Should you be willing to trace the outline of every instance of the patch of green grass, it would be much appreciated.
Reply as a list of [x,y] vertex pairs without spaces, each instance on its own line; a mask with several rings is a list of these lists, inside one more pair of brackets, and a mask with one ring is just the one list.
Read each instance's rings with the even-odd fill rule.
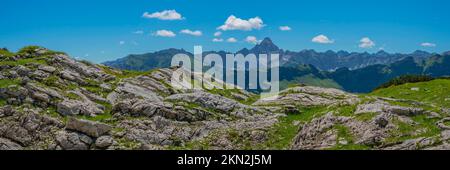
[[14,56],[14,53],[11,52],[3,49],[0,49],[0,59],[7,58]]
[[447,121],[443,123],[445,126],[450,126],[450,121]]
[[5,88],[11,85],[18,85],[20,84],[20,80],[16,79],[0,79],[0,88]]
[[427,115],[418,115],[411,118],[416,122],[419,123],[419,126],[428,130],[424,133],[420,134],[420,137],[429,137],[434,136],[440,134],[441,131],[440,128],[438,128],[436,124],[438,120],[438,119],[433,118],[433,119],[428,118]]
[[[443,107],[450,108],[450,80],[442,79],[438,79],[426,82],[414,83],[409,83],[397,86],[377,90],[369,94],[375,96],[387,97],[397,99],[404,99],[417,101],[430,104],[434,104]],[[413,88],[418,88],[418,90],[410,90]]]
[[24,65],[30,63],[35,63],[45,65],[47,65],[47,61],[43,58],[24,58],[26,59],[21,59],[14,61],[8,60],[0,61],[0,65],[6,65],[13,66]]
[[280,81],[280,89],[283,90],[292,87],[296,87],[303,84],[305,85],[312,86],[316,86],[320,87],[331,88],[342,89],[342,87],[332,79],[322,79],[315,76],[311,74],[296,78],[293,80],[289,80],[291,81],[284,80]]
[[58,77],[54,75],[51,76],[43,80],[42,83],[48,86],[55,87],[57,87],[61,89],[60,86],[63,86],[57,81],[59,81],[59,77]]
[[387,102],[391,105],[406,107],[410,107],[419,108],[429,111],[438,113],[441,112],[440,107],[432,106],[432,104],[418,103],[414,101],[409,100],[401,101],[396,101],[388,100]]
[[8,103],[7,102],[5,99],[1,98],[0,99],[0,106],[4,106]]
[[130,78],[145,75],[152,73],[152,72],[156,70],[145,71],[141,71],[125,70],[116,70],[110,67],[102,65],[100,65],[100,66],[105,73],[110,74],[116,76],[116,77],[121,79],[126,78]]
[[299,129],[299,126],[294,125],[294,122],[297,121],[300,123],[307,123],[315,118],[320,117],[326,114],[327,109],[323,107],[314,107],[312,108],[305,108],[301,109],[300,114],[289,114],[285,117],[280,118],[278,123],[274,125],[274,127],[269,130],[268,140],[261,144],[256,146],[256,148],[265,149],[288,149],[292,141],[297,134]]
[[333,115],[340,116],[344,116],[348,117],[353,116],[355,111],[356,111],[356,105],[348,105],[344,106],[339,106],[336,110],[335,114]]
[[36,50],[40,49],[44,49],[47,51],[44,53],[40,55],[54,55],[61,54],[65,54],[67,53],[56,51],[55,51],[43,48],[44,47],[36,46],[26,46],[22,48],[16,53],[20,55],[27,54],[35,54],[36,52]]
[[[348,127],[347,127],[343,125],[335,125],[332,129],[337,131],[337,135],[338,143],[333,147],[328,149],[333,150],[365,150],[370,149],[370,147],[365,145],[355,144],[354,137]],[[339,143],[339,140],[344,140],[348,143],[344,144]]]
[[338,145],[334,147],[327,149],[330,150],[367,150],[372,149],[368,146],[359,144],[348,144],[346,145]]
[[49,116],[63,121],[64,123],[67,122],[68,118],[67,116],[63,116],[58,113],[56,107],[52,106],[50,107],[48,107],[46,111],[45,110],[44,114],[49,115]]
[[130,140],[123,138],[121,138],[117,140],[118,145],[121,147],[132,150],[135,149],[137,149],[141,147],[141,144],[138,142]]
[[66,97],[70,98],[68,99],[76,100],[80,100],[81,98],[81,97],[74,93],[70,92],[66,94]]
[[366,113],[361,113],[355,116],[355,120],[356,119],[360,121],[365,121],[363,122],[371,121],[374,117],[378,115],[378,113],[370,112]]
[[105,91],[100,87],[98,86],[82,86],[83,88],[92,93],[94,93],[101,96],[104,96]]
[[[389,132],[391,133],[391,137],[387,138],[384,143],[396,143],[411,139],[422,137],[431,137],[435,136],[439,134],[441,130],[436,126],[436,121],[437,123],[438,119],[433,119],[427,118],[427,115],[416,115],[418,116],[413,116],[412,119],[417,124],[411,124],[403,122],[397,119],[394,119],[392,123],[393,123],[397,126],[396,130]],[[417,131],[420,130],[420,132]]]

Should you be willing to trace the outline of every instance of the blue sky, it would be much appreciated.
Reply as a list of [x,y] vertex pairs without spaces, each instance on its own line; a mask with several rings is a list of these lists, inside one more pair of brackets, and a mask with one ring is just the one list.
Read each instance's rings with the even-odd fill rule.
[[[134,53],[142,53],[169,48],[183,48],[191,52],[194,45],[202,45],[205,50],[217,50],[236,51],[244,47],[252,48],[254,41],[247,42],[246,38],[259,40],[269,36],[280,48],[296,51],[307,49],[314,49],[319,51],[332,50],[362,51],[375,52],[381,49],[391,52],[409,53],[419,49],[438,53],[450,50],[450,2],[445,0],[364,0],[319,0],[311,1],[289,0],[163,0],[94,0],[2,0],[0,8],[0,46],[15,50],[26,45],[38,45],[57,50],[64,51],[77,58],[98,62],[116,59]],[[159,29],[173,32],[174,37],[156,36]],[[233,21],[225,26],[225,22],[232,14],[242,22]],[[180,33],[185,29],[189,29],[198,36]],[[165,18],[158,15],[165,11],[174,15]],[[280,26],[288,26],[291,30],[280,31]],[[238,42],[226,42],[233,37]],[[219,36],[213,36],[218,31],[223,33]],[[214,37],[223,42],[213,42]],[[224,30],[217,30],[221,25]],[[171,12],[166,10],[176,10]]]

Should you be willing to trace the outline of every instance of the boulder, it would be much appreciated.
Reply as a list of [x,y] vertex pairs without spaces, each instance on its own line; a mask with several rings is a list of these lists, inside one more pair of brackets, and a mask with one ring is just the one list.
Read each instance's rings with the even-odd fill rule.
[[67,150],[88,150],[93,141],[89,136],[82,134],[74,132],[70,132],[66,131],[62,130],[64,131],[58,131],[56,134],[56,139],[57,143],[61,146],[62,149]]
[[56,70],[56,68],[51,66],[40,65],[39,64],[38,69],[49,73],[54,73]]
[[0,137],[0,150],[21,150],[23,149],[22,146],[16,143],[11,141],[11,140],[3,138]]
[[57,112],[61,114],[62,115],[79,115],[93,116],[98,115],[103,113],[103,106],[96,104],[91,101],[86,100],[82,101],[74,100],[67,100],[67,99],[57,104]]
[[423,109],[419,108],[402,107],[400,106],[393,106],[387,105],[389,106],[384,107],[384,111],[389,113],[404,116],[413,116],[421,114],[423,114],[426,112]]
[[13,69],[21,76],[28,76],[30,74],[31,70],[28,68],[22,65],[18,65],[20,66],[17,66]]
[[388,125],[389,121],[386,115],[382,114],[381,114],[377,116],[376,116],[374,120],[374,123],[380,127],[380,128],[384,128]]
[[98,138],[97,137],[95,144],[96,147],[101,148],[106,148],[112,145],[114,141],[112,137],[110,136],[102,136]]
[[101,123],[87,120],[75,119],[77,118],[70,117],[67,122],[66,129],[74,130],[88,135],[94,137],[99,137],[108,133],[109,133],[112,128],[112,127],[106,124]]
[[441,137],[443,141],[445,141],[450,140],[450,130],[446,130],[441,132]]
[[42,80],[47,78],[51,75],[50,74],[41,70],[38,70],[34,71],[31,75],[31,77],[38,80]]
[[8,105],[8,106],[1,107],[0,110],[0,117],[9,116],[11,116],[16,112],[14,108],[13,107]]
[[135,97],[139,97],[147,99],[145,100],[150,100],[156,102],[160,102],[162,101],[162,97],[157,94],[154,90],[155,89],[150,89],[147,87],[145,87],[129,83],[121,83],[116,89],[116,91],[122,94],[130,94],[134,96]]
[[67,116],[72,115],[76,115],[80,114],[80,103],[78,101],[70,100],[64,100],[64,101],[57,104],[57,112],[61,114],[62,115]]
[[50,98],[47,94],[38,92],[34,92],[36,93],[32,93],[31,96],[32,98],[46,103],[50,103]]

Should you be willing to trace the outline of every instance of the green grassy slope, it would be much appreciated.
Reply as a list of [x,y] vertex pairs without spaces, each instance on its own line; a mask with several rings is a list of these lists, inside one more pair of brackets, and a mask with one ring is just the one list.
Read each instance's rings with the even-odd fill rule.
[[413,83],[409,83],[397,86],[381,89],[375,91],[370,94],[375,96],[386,97],[397,99],[401,99],[412,100],[441,107],[450,108],[450,80],[446,79],[437,79],[432,81],[427,82]]

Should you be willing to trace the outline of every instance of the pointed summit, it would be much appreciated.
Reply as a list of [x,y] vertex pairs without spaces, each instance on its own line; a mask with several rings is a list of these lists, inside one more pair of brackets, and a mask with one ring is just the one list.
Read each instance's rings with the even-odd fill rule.
[[266,37],[267,38],[264,38],[263,42],[262,40],[260,44],[273,44],[272,40],[270,38]]
[[257,53],[262,54],[267,53],[278,52],[280,50],[279,47],[274,44],[270,38],[264,38],[264,40],[262,41],[249,51],[251,51],[252,53],[259,54]]

